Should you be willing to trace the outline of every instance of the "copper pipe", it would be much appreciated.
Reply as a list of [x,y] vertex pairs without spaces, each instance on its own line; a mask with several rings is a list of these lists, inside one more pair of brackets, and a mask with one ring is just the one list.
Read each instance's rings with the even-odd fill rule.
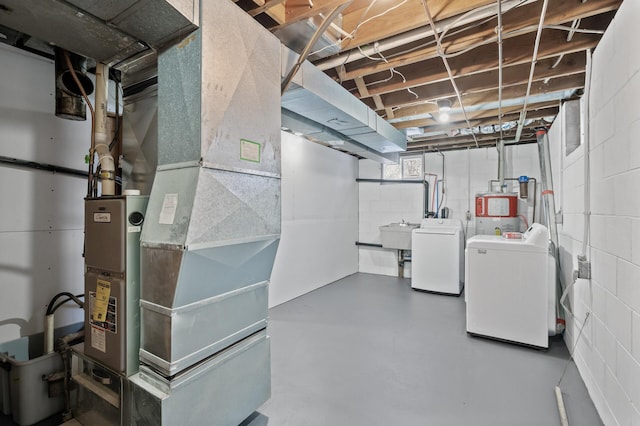
[[94,163],[95,141],[95,111],[88,97],[73,68],[69,54],[65,49],[64,51],[65,61],[72,77],[79,89],[86,103],[90,110],[92,119],[91,120],[91,142],[89,154],[88,188],[87,193],[88,198],[92,196],[92,187]]

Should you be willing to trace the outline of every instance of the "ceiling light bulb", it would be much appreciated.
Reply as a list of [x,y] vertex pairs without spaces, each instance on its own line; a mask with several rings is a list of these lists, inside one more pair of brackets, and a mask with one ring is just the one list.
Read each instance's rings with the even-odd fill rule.
[[451,106],[452,104],[450,100],[446,99],[441,99],[437,101],[437,104],[439,112],[447,112],[451,110]]
[[441,122],[448,122],[450,117],[448,112],[444,111],[440,113],[439,117]]

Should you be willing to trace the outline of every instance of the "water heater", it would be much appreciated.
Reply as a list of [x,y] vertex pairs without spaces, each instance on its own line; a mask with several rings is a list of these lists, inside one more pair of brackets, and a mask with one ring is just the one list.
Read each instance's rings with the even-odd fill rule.
[[476,234],[495,234],[500,235],[505,232],[519,231],[518,202],[518,197],[516,193],[500,193],[491,192],[476,194],[475,212],[476,222]]

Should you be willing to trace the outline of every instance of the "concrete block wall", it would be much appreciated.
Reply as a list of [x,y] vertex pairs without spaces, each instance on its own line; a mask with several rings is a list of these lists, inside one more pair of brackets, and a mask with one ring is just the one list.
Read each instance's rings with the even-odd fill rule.
[[[497,178],[498,158],[496,148],[478,149],[444,152],[445,183],[444,188],[444,201],[441,207],[450,207],[451,217],[462,220],[468,237],[475,234],[474,216],[475,208],[475,193],[488,191],[488,180]],[[423,186],[415,184],[393,184],[359,183],[359,241],[371,243],[380,243],[380,226],[403,220],[418,223],[422,220],[423,204]],[[508,177],[516,177],[525,175],[539,179],[539,164],[536,144],[509,146],[505,150],[507,168],[504,174]],[[394,276],[398,274],[397,251],[375,248],[359,247],[359,271],[363,272]],[[443,176],[443,156],[434,152],[424,155],[425,173],[436,174],[440,180]],[[381,165],[369,160],[359,160],[359,178],[381,179]],[[520,210],[525,211],[529,221],[531,217],[533,196],[531,192],[529,202],[520,202]],[[431,205],[437,200],[433,196],[435,177],[426,176],[430,179],[429,200],[429,211],[437,210]],[[407,263],[404,270],[405,276],[409,277],[411,264]],[[466,221],[466,213],[469,209],[471,213],[471,221]],[[440,185],[438,198],[442,198],[442,186]],[[537,217],[541,217],[538,208]]]
[[[637,140],[640,128],[640,61],[633,40],[639,40],[640,1],[624,1],[593,55],[593,67],[588,119],[590,135],[589,166],[590,209],[589,244],[586,254],[592,265],[592,280],[577,280],[570,297],[576,319],[568,318],[565,339],[570,348],[576,347],[574,355],[577,366],[605,425],[640,425],[640,193],[634,186],[640,176],[640,145]],[[571,282],[571,272],[576,266],[576,256],[582,252],[584,218],[585,166],[585,144],[569,155],[565,156],[561,138],[552,136],[556,129],[552,128],[550,141],[561,154],[559,169],[561,185],[560,204],[564,212],[564,224],[559,228],[563,273],[567,282]],[[589,318],[585,324],[584,319],[589,311]],[[579,340],[580,329],[584,326]]]
[[[381,244],[379,227],[387,224],[404,221],[412,223],[420,223],[422,217],[424,188],[422,184],[369,183],[363,182],[358,184],[359,204],[359,224],[358,241],[366,243]],[[359,247],[359,271],[383,275],[398,276],[398,260],[397,251],[379,248]],[[382,164],[369,160],[359,160],[359,178],[380,179],[382,175]],[[410,276],[410,264],[406,263],[405,276]]]

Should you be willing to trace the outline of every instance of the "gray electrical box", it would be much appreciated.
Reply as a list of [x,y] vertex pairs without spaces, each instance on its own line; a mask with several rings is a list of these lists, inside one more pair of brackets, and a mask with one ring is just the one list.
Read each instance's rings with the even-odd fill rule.
[[137,372],[139,367],[138,356],[140,341],[140,311],[139,307],[140,293],[140,236],[148,200],[147,196],[130,195],[118,197],[108,197],[85,199],[85,340],[84,351],[85,355],[114,370],[129,376]]

